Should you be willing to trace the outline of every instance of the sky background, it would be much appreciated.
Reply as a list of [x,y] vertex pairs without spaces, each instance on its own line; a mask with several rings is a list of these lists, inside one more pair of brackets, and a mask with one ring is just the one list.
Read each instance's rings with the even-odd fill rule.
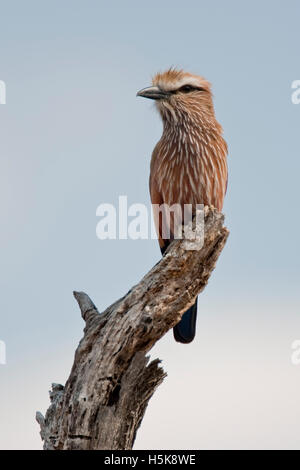
[[151,356],[161,358],[168,376],[151,400],[135,443],[135,449],[289,449],[300,449],[300,366],[291,364],[292,342],[300,338],[299,181],[300,166],[299,143],[300,105],[291,104],[292,82],[299,79],[300,5],[299,0],[207,1],[92,1],[0,1],[0,77],[7,85],[7,104],[0,106],[0,212],[1,216],[0,311],[0,340],[5,341],[7,349],[7,365],[0,365],[0,449],[42,449],[35,413],[38,409],[44,414],[49,405],[48,391],[52,382],[66,383],[84,325],[71,291],[84,290],[89,294],[100,311],[127,292],[161,258],[156,240],[99,240],[96,236],[96,207],[103,202],[116,204],[120,195],[127,195],[129,204],[137,202],[149,205],[148,183],[150,155],[163,130],[152,102],[135,97],[137,90],[147,86],[155,72],[174,66],[205,76],[213,85],[215,109],[229,147],[229,183],[224,209],[230,237],[206,289],[199,298],[196,340],[190,345],[176,344],[171,331],[159,341],[151,352]]

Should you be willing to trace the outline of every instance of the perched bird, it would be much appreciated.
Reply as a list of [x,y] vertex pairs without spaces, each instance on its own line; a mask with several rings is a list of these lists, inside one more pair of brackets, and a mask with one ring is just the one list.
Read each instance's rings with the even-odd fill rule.
[[[152,86],[140,90],[136,95],[155,100],[163,122],[163,133],[152,154],[150,177],[150,192],[152,205],[159,205],[166,204],[170,206],[178,203],[182,209],[185,204],[191,204],[193,214],[197,204],[212,205],[221,212],[227,187],[227,145],[222,136],[223,131],[215,116],[210,83],[200,76],[195,75],[172,68],[163,73],[156,74],[152,81]],[[173,328],[175,340],[182,343],[189,343],[194,339],[196,327],[197,303],[197,298],[195,304],[186,311],[177,325]],[[162,232],[162,217],[155,221],[162,255],[173,239],[176,228],[176,220],[170,223],[170,233],[166,238]]]

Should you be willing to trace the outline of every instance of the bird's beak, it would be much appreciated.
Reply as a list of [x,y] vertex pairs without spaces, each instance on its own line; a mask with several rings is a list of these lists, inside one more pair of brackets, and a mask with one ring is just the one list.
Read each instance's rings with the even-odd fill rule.
[[158,100],[163,99],[168,97],[169,93],[162,90],[158,87],[156,86],[152,86],[143,89],[137,92],[137,96],[139,96],[151,99]]

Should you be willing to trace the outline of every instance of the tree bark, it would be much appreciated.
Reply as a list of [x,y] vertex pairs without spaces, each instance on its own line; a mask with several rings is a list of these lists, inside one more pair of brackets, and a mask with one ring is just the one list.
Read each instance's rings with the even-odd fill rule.
[[200,240],[193,242],[186,239],[173,241],[162,259],[124,296],[100,314],[88,295],[82,292],[73,292],[85,322],[84,335],[76,351],[73,366],[65,386],[53,383],[50,395],[51,404],[45,417],[38,411],[36,417],[41,429],[41,436],[46,450],[105,449],[113,450],[132,449],[137,430],[140,425],[150,398],[166,376],[158,358],[150,362],[146,354],[159,339],[178,322],[186,309],[194,303],[196,297],[205,287],[218,258],[226,242],[229,232],[223,225],[224,216],[211,207],[204,207],[204,242]]

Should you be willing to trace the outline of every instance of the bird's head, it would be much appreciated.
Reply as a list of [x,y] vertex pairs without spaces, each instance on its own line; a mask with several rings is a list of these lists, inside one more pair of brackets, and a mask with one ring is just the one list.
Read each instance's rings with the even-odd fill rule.
[[183,119],[191,121],[197,121],[205,116],[214,115],[214,111],[212,99],[211,86],[209,82],[202,77],[185,72],[182,70],[170,69],[165,72],[156,74],[153,78],[152,82],[152,86],[140,90],[136,95],[155,100],[158,109],[164,121],[170,121],[178,123]]

